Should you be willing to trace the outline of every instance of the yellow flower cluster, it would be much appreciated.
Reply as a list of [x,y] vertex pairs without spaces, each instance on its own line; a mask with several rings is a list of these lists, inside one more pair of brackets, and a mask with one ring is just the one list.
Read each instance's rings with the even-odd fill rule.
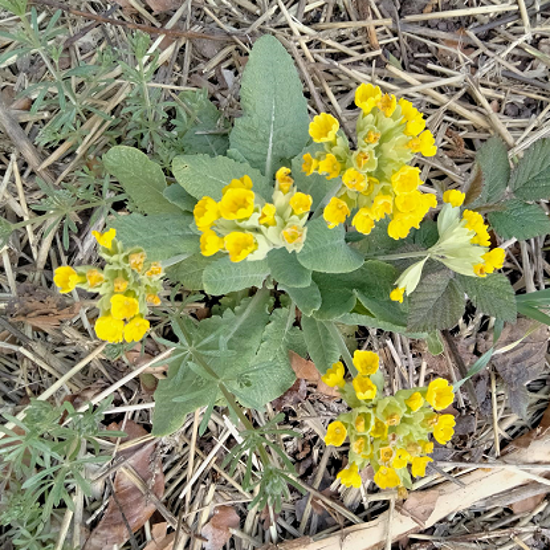
[[491,243],[488,227],[485,223],[482,215],[477,212],[466,209],[461,214],[460,210],[465,198],[465,194],[457,190],[448,190],[443,195],[444,206],[439,214],[437,223],[439,238],[435,245],[427,251],[426,257],[412,265],[404,271],[396,282],[396,288],[390,293],[390,298],[395,301],[402,302],[404,295],[413,292],[419,283],[423,267],[429,257],[439,261],[455,272],[468,276],[474,276],[483,277],[503,267],[506,252],[500,248],[489,249]]
[[355,104],[362,110],[357,120],[356,135],[357,148],[352,150],[346,137],[339,130],[339,123],[331,114],[323,113],[316,115],[310,125],[309,132],[314,142],[324,145],[313,157],[310,153],[304,155],[302,169],[308,176],[315,172],[325,175],[327,179],[342,178],[342,185],[324,209],[324,219],[331,228],[343,223],[353,214],[352,224],[359,233],[369,234],[378,221],[388,216],[391,220],[388,226],[388,234],[395,240],[405,238],[413,227],[417,228],[429,210],[437,205],[436,196],[418,191],[422,182],[419,169],[408,165],[416,152],[426,156],[434,156],[437,150],[434,138],[430,131],[426,130],[423,115],[406,99],[396,100],[395,96],[382,93],[380,89],[369,84],[361,84],[355,94]]
[[352,410],[340,416],[328,426],[325,441],[326,445],[341,446],[348,438],[350,443],[349,466],[338,473],[337,477],[344,486],[359,488],[363,482],[359,472],[369,464],[374,468],[374,482],[381,488],[410,487],[412,483],[411,476],[424,477],[427,464],[433,460],[428,455],[433,452],[434,444],[430,440],[430,434],[440,444],[448,444],[454,433],[455,420],[452,414],[438,414],[451,405],[454,399],[453,389],[446,380],[439,378],[432,381],[427,387],[399,391],[392,397],[379,396],[383,382],[378,370],[379,358],[376,353],[368,351],[356,351],[353,357],[353,363],[358,372],[350,384],[345,378],[345,369],[341,362],[335,363],[321,379],[330,386],[339,388],[340,393]]
[[151,326],[145,317],[148,313],[149,307],[161,304],[159,293],[162,289],[161,279],[164,273],[160,263],[148,261],[145,252],[140,248],[134,248],[126,252],[116,238],[116,231],[111,229],[104,233],[92,232],[101,248],[99,254],[107,263],[102,270],[89,266],[81,266],[75,270],[69,266],[63,266],[55,269],[54,282],[62,294],[78,288],[99,293],[101,297],[98,303],[100,315],[95,324],[96,335],[101,339],[112,343],[135,342],[142,339]]
[[305,226],[312,204],[312,196],[297,191],[289,168],[283,167],[277,171],[275,187],[272,197],[272,203],[266,202],[252,190],[253,184],[250,177],[246,175],[239,179],[233,179],[223,190],[222,199],[218,202],[207,196],[198,201],[194,209],[194,215],[196,226],[202,234],[200,239],[201,253],[205,256],[211,256],[220,251],[228,253],[231,262],[239,262],[245,259],[252,261],[263,259],[271,249],[284,247],[289,251],[299,252],[304,244],[307,230]]

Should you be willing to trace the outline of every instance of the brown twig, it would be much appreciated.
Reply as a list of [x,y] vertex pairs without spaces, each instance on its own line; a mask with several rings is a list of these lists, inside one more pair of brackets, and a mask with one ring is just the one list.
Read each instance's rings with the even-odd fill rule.
[[237,36],[237,33],[229,33],[222,35],[209,34],[191,31],[184,31],[172,29],[167,29],[162,27],[158,28],[152,26],[124,21],[74,9],[64,4],[50,0],[32,0],[32,4],[42,5],[58,9],[76,16],[82,17],[105,23],[124,27],[136,30],[140,30],[149,34],[154,34],[171,36],[179,38],[186,38],[205,39],[219,41],[224,41],[233,36]]

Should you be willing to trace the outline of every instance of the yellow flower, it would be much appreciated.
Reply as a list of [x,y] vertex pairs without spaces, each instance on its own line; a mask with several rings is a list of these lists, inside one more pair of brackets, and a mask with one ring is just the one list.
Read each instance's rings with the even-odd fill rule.
[[[367,151],[358,151],[353,154],[353,159],[356,165],[360,170],[372,168],[374,167],[373,163],[375,160],[373,156]],[[366,166],[370,162],[372,166]]]
[[326,372],[321,378],[323,382],[327,385],[331,387],[344,387],[345,383],[344,379],[345,371],[344,365],[340,361],[333,364]]
[[476,233],[486,227],[485,226],[483,216],[477,212],[471,210],[465,209],[462,215],[463,219],[466,220],[465,228],[470,230],[476,232]]
[[327,179],[332,179],[338,177],[340,173],[341,167],[340,163],[338,162],[336,158],[333,154],[329,153],[325,157],[322,161],[319,162],[319,172],[325,174]]
[[388,226],[388,235],[395,240],[402,239],[407,237],[412,227],[412,223],[413,221],[410,216],[402,215],[399,214],[394,216],[392,220]]
[[409,398],[405,400],[405,404],[414,412],[418,411],[422,406],[424,402],[424,399],[420,393],[421,392],[414,392]]
[[365,176],[353,168],[348,168],[344,173],[342,177],[342,181],[348,189],[360,192],[364,191],[367,186],[367,180]]
[[338,447],[342,445],[346,438],[347,434],[347,430],[343,423],[339,421],[334,421],[328,426],[326,434],[324,440],[327,445],[332,445]]
[[293,178],[290,175],[291,170],[287,167],[284,166],[277,170],[275,177],[279,188],[283,194],[287,194],[292,186],[294,182]]
[[414,107],[410,101],[401,98],[398,103],[401,108],[402,115],[406,123],[405,134],[409,136],[417,136],[425,127],[425,122],[423,119],[423,115]]
[[295,215],[300,215],[309,212],[313,201],[311,196],[300,192],[296,192],[291,198],[289,203]]
[[395,96],[385,93],[380,99],[377,104],[377,107],[383,112],[386,117],[390,117],[394,112],[396,108],[397,104]]
[[366,375],[370,375],[374,374],[378,371],[379,365],[379,356],[375,352],[362,350],[355,350],[353,357],[353,363],[356,368],[360,374]]
[[352,463],[349,467],[340,471],[337,475],[337,477],[344,486],[349,487],[360,488],[362,484],[362,479],[358,471],[358,467],[356,463]]
[[116,231],[113,227],[106,232],[102,233],[96,231],[92,231],[92,235],[97,239],[98,244],[110,250],[112,246],[112,242],[116,235]]
[[309,127],[309,133],[315,143],[333,142],[335,140],[337,132],[339,128],[339,123],[337,119],[328,113],[322,113],[315,116]]
[[295,243],[299,243],[302,242],[304,234],[304,229],[300,226],[296,225],[292,225],[285,228],[282,232],[283,239],[287,242],[286,243],[291,245]]
[[316,171],[319,165],[319,161],[311,156],[311,154],[307,153],[303,157],[303,161],[302,168],[303,172],[308,176],[309,176]]
[[387,416],[386,423],[389,426],[395,426],[399,425],[401,418],[401,416],[397,413],[392,413]]
[[388,427],[386,423],[377,418],[375,418],[373,427],[370,432],[371,436],[376,439],[386,439],[388,432]]
[[445,414],[438,417],[434,427],[433,435],[437,442],[443,445],[449,442],[452,438],[454,434],[454,427],[456,423],[454,417],[449,414]]
[[422,457],[413,457],[412,462],[411,472],[414,477],[424,477],[427,464],[434,461],[429,457],[426,456]]
[[275,216],[276,212],[276,208],[274,204],[268,203],[263,206],[259,220],[258,220],[260,224],[267,226],[275,226],[276,224]]
[[423,195],[417,189],[409,193],[403,193],[396,196],[395,200],[395,204],[398,210],[403,213],[408,213],[413,212],[419,209],[422,204],[422,199]]
[[136,252],[138,253],[133,253],[129,255],[128,260],[130,266],[133,270],[138,272],[138,273],[142,271],[146,256],[145,252]]
[[405,291],[405,287],[400,287],[402,288],[396,288],[390,292],[390,299],[393,301],[400,302],[398,303],[403,303],[404,295]]
[[81,277],[77,273],[72,267],[68,266],[61,266],[56,269],[54,275],[53,281],[59,289],[60,293],[66,293],[70,292],[75,289],[78,283],[84,282],[85,278]]
[[162,274],[162,267],[160,263],[156,262],[152,262],[149,268],[146,273],[146,276],[151,277],[157,276]]
[[160,297],[156,294],[151,293],[146,295],[146,302],[149,304],[156,306],[160,305],[161,301]]
[[193,211],[195,222],[199,230],[203,231],[211,226],[214,222],[218,220],[220,216],[219,207],[218,203],[210,197],[206,196],[199,200],[196,204]]
[[139,302],[135,298],[119,294],[115,294],[110,298],[111,310],[111,314],[113,318],[122,320],[123,319],[129,319],[135,316],[139,311]]
[[253,185],[251,178],[247,175],[245,175],[239,179],[235,179],[231,180],[230,184],[229,184],[222,189],[222,194],[225,194],[226,191],[230,189],[248,189],[248,190],[252,189]]
[[452,386],[450,386],[448,381],[438,377],[429,384],[426,396],[426,400],[437,412],[444,409],[451,405],[454,400],[454,394]]
[[354,226],[358,232],[366,235],[370,234],[375,225],[375,223],[373,219],[371,209],[365,207],[358,210],[352,221],[353,228]]
[[503,266],[506,253],[504,249],[499,248],[495,248],[487,252],[482,257],[485,262],[485,269],[486,273],[492,273],[496,269],[501,269]]
[[399,469],[403,468],[407,466],[408,462],[410,462],[412,458],[410,454],[404,449],[398,448],[395,452],[395,456],[392,462],[392,467],[395,469]]
[[420,179],[420,169],[406,165],[404,165],[396,172],[391,177],[391,184],[396,194],[409,193],[416,190],[422,182]]
[[486,277],[487,273],[486,271],[485,264],[477,264],[473,266],[473,268],[474,274],[481,278]]
[[224,242],[225,248],[229,253],[230,260],[233,262],[240,262],[257,249],[258,245],[254,237],[251,233],[239,232],[232,232],[224,237]]
[[219,204],[219,210],[223,219],[228,220],[239,220],[248,219],[252,214],[254,210],[254,200],[255,196],[253,191],[242,188],[234,188],[228,190],[223,196]]
[[97,337],[102,340],[114,343],[122,343],[124,324],[122,320],[113,318],[111,315],[104,315],[97,319],[94,327]]
[[210,229],[206,229],[200,238],[200,248],[202,255],[207,257],[215,254],[223,248],[224,242],[223,238],[219,237],[214,231]]
[[389,463],[393,456],[393,450],[392,448],[388,446],[389,447],[384,447],[379,449],[380,455],[380,462],[385,463]]
[[361,437],[357,439],[351,444],[351,447],[352,451],[359,455],[363,455],[365,451],[365,446],[367,443],[367,448],[368,450],[368,446],[369,440],[365,438]]
[[134,342],[141,340],[150,327],[149,321],[140,316],[136,316],[124,327],[123,333],[125,341],[129,343]]
[[86,274],[86,278],[90,288],[93,288],[101,284],[105,279],[104,274],[99,271],[96,269],[90,269]]
[[374,399],[377,392],[377,388],[367,375],[359,374],[353,380],[352,384],[356,394],[357,398],[363,400],[369,399]]
[[466,194],[457,190],[448,190],[443,193],[443,202],[450,204],[454,208],[460,207],[464,202]]
[[417,137],[412,138],[407,145],[414,154],[420,152],[423,156],[428,157],[434,156],[437,152],[437,148],[435,145],[435,139],[433,135],[429,130],[426,130]]
[[372,207],[373,218],[377,221],[383,218],[387,215],[392,213],[393,207],[393,201],[391,195],[386,195],[379,193],[374,199]]
[[427,441],[422,441],[421,443],[420,441],[422,448],[422,452],[426,454],[430,454],[432,453],[434,449],[434,445],[433,442]]
[[399,476],[393,468],[383,466],[379,468],[374,477],[374,482],[382,489],[393,488],[399,486],[401,483]]
[[355,102],[356,106],[362,109],[364,115],[368,115],[376,105],[382,96],[380,88],[371,84],[362,83],[355,91]]
[[336,197],[333,197],[324,209],[323,216],[329,227],[333,228],[340,224],[344,223],[347,218],[350,214],[350,210],[346,202]]
[[365,433],[367,426],[366,419],[364,414],[359,414],[355,420],[354,424],[355,430],[359,433]]
[[365,143],[369,145],[375,145],[379,140],[381,136],[381,133],[370,130],[369,130],[365,138],[364,139]]
[[124,292],[126,289],[128,285],[128,281],[122,277],[120,276],[115,278],[113,282],[114,292],[119,293]]

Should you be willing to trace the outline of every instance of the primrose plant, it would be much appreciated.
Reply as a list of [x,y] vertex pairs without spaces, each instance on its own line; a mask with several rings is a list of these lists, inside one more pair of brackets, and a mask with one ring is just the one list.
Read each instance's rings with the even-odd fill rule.
[[[241,95],[242,116],[230,124],[201,93],[196,126],[186,128],[186,143],[194,144],[187,154],[174,156],[171,175],[137,149],[117,144],[103,156],[104,169],[120,183],[129,198],[130,214],[115,216],[106,232],[95,234],[105,266],[58,267],[54,280],[63,293],[79,288],[99,293],[96,335],[122,349],[149,335],[172,349],[168,373],[155,392],[154,435],[162,436],[179,430],[188,414],[205,406],[203,432],[214,406],[228,407],[244,426],[242,450],[256,453],[269,476],[257,479],[248,471],[248,486],[260,485],[261,502],[281,503],[281,488],[297,481],[289,476],[290,462],[274,460],[270,440],[278,430],[253,426],[241,408],[260,409],[290,388],[295,380],[288,351],[310,356],[327,384],[337,387],[350,410],[329,426],[325,442],[339,446],[349,437],[348,465],[338,476],[344,485],[359,487],[361,471],[368,463],[374,467],[376,484],[382,488],[411,487],[411,476],[423,476],[434,446],[430,438],[445,445],[453,436],[454,416],[443,411],[453,402],[453,388],[443,379],[432,380],[427,387],[410,387],[384,397],[384,381],[377,354],[368,350],[350,351],[339,327],[365,326],[429,340],[431,350],[440,347],[439,330],[453,328],[464,312],[466,295],[479,310],[502,321],[516,321],[515,294],[506,276],[495,272],[504,266],[506,250],[494,246],[499,237],[523,239],[549,233],[550,221],[534,200],[549,196],[550,186],[541,176],[550,147],[547,141],[537,142],[511,170],[505,145],[494,137],[481,148],[468,190],[428,188],[415,164],[419,156],[432,157],[438,151],[423,114],[404,98],[399,99],[371,84],[360,84],[355,92],[355,110],[344,111],[342,122],[325,112],[310,119],[299,76],[288,53],[276,39],[266,35],[256,41],[242,76]],[[184,289],[194,301],[200,296],[219,302],[213,315],[200,321],[174,307],[164,297],[170,283]],[[149,325],[148,315],[155,310],[170,318],[171,329],[161,334]],[[216,147],[203,137],[215,136]],[[346,122],[356,119],[353,133]]]

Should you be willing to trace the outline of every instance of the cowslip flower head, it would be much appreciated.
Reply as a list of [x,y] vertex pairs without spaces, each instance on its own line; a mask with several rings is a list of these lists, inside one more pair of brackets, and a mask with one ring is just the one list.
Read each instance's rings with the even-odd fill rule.
[[318,169],[319,173],[325,174],[327,179],[333,179],[339,176],[341,169],[341,165],[338,161],[335,155],[329,153],[323,160],[319,162],[319,166]]
[[437,412],[444,409],[451,405],[454,400],[454,392],[452,387],[446,379],[438,378],[430,382],[425,399]]
[[464,202],[466,194],[457,190],[448,190],[443,193],[443,202],[449,204],[454,208],[460,207]]
[[103,233],[96,231],[92,231],[92,234],[95,238],[99,245],[105,248],[110,250],[112,246],[112,242],[116,235],[116,231],[113,227],[107,231]]
[[261,214],[258,220],[260,224],[267,226],[275,226],[277,223],[275,217],[277,210],[274,204],[268,203],[263,206],[261,210]]
[[96,287],[103,283],[105,279],[104,275],[99,270],[95,269],[91,269],[86,272],[86,279],[90,288]]
[[220,213],[218,203],[211,198],[206,196],[199,200],[195,206],[193,212],[195,222],[199,230],[204,230],[212,225],[220,217]]
[[369,235],[374,228],[375,224],[374,216],[370,208],[365,207],[358,210],[354,217],[352,221],[352,226],[360,233],[365,235]]
[[290,176],[291,171],[290,168],[283,166],[277,170],[276,175],[277,188],[285,195],[289,192],[295,180]]
[[374,477],[375,483],[382,489],[394,488],[400,485],[401,481],[395,470],[391,467],[381,466],[376,473]]
[[418,411],[422,406],[424,403],[424,398],[423,398],[421,393],[417,391],[416,390],[409,398],[405,400],[405,404],[414,412]]
[[395,455],[391,463],[392,467],[397,470],[406,467],[408,463],[413,460],[409,452],[404,449],[396,448]]
[[379,87],[363,83],[355,90],[355,103],[363,112],[367,116],[378,103],[382,97],[382,93]]
[[222,218],[226,220],[242,220],[251,216],[254,210],[254,203],[255,195],[252,190],[243,188],[231,188],[225,192],[219,204],[219,210]]
[[438,417],[436,422],[433,428],[433,433],[434,437],[438,443],[444,445],[449,442],[452,438],[454,434],[454,426],[457,424],[453,416],[449,414],[445,414]]
[[413,457],[412,462],[411,472],[414,477],[424,477],[427,464],[434,461],[432,458],[425,456],[421,457]]
[[123,332],[124,340],[129,343],[132,342],[136,342],[141,340],[150,328],[150,324],[148,320],[143,318],[142,316],[136,316],[129,322],[124,326]]
[[355,350],[353,357],[353,364],[360,374],[367,375],[373,375],[378,371],[379,367],[379,356],[375,352],[363,350]]
[[206,229],[200,238],[200,247],[201,253],[205,256],[211,256],[215,254],[224,248],[224,240],[220,237],[211,229]]
[[294,214],[299,215],[309,212],[311,208],[312,204],[312,196],[308,195],[301,192],[296,192],[292,197],[289,203],[292,209]]
[[303,157],[302,171],[308,176],[317,171],[320,162],[309,153],[306,153]]
[[222,189],[222,194],[225,194],[226,191],[230,189],[248,189],[248,190],[252,189],[253,185],[251,178],[247,174],[242,177],[237,179],[232,179],[231,182]]
[[143,270],[146,258],[146,254],[142,251],[129,254],[128,258],[128,262],[131,268],[132,269],[140,274]]
[[344,365],[339,361],[332,365],[321,378],[324,383],[330,387],[342,387],[346,384],[344,380],[345,370]]
[[342,470],[337,474],[337,478],[344,486],[349,487],[360,488],[362,484],[362,480],[360,475],[358,472],[358,468],[357,464],[353,463],[347,468]]
[[124,323],[121,319],[117,319],[110,315],[104,315],[97,319],[94,327],[96,334],[100,339],[113,343],[122,343],[124,327]]
[[370,400],[375,398],[377,392],[377,388],[376,386],[367,375],[359,374],[354,378],[352,383],[356,395],[358,399],[363,400]]
[[400,302],[398,303],[403,303],[404,299],[405,287],[398,287],[394,289],[393,289],[390,294],[390,299],[393,301]]
[[258,248],[257,242],[252,233],[235,231],[230,233],[224,237],[224,247],[229,254],[230,260],[234,262],[239,262],[243,260]]
[[325,208],[323,213],[323,217],[331,229],[333,228],[345,222],[345,221],[350,214],[349,208],[346,202],[336,197],[332,197],[331,199]]
[[337,119],[328,113],[322,113],[315,116],[309,127],[309,133],[315,143],[331,142],[335,140],[337,132],[339,128],[339,123]]
[[338,447],[342,445],[346,438],[347,434],[346,428],[342,422],[338,421],[334,421],[328,426],[327,433],[324,440],[327,445],[332,445]]
[[125,319],[130,319],[139,313],[139,302],[133,297],[127,296],[123,294],[115,294],[110,298],[111,310],[111,314],[113,318],[122,320]]
[[54,275],[54,282],[59,289],[60,293],[68,293],[75,289],[79,282],[81,282],[82,278],[72,267],[68,266],[61,266],[56,269]]

